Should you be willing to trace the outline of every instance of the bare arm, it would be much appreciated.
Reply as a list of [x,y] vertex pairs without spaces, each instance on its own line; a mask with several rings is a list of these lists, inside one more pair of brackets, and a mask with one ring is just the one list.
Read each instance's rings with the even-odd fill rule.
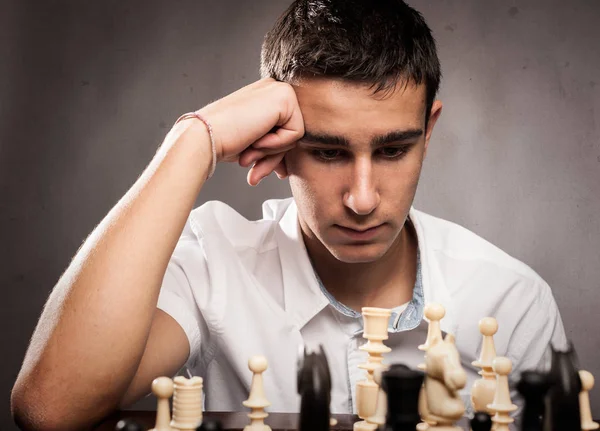
[[[172,318],[156,308],[159,293],[166,268],[197,196],[203,186],[212,158],[209,133],[200,121],[193,119],[181,122],[170,131],[159,150],[138,180],[88,237],[52,291],[39,320],[11,395],[11,407],[14,418],[23,429],[66,430],[88,427],[121,405],[128,404],[147,392],[153,378],[162,375],[172,375],[182,366],[189,354],[189,345],[182,329]],[[263,79],[203,108],[202,112],[213,124],[218,160],[234,160],[244,167],[252,165],[247,182],[255,184],[274,170],[281,177],[287,176],[283,156],[304,133],[303,122],[292,86],[269,79]]]
[[[73,419],[74,425],[100,418],[115,408],[133,379],[142,358],[155,314],[158,296],[165,269],[208,171],[211,158],[209,137],[201,122],[183,122],[171,132],[155,157],[135,184],[94,230],[82,246],[50,295],[33,336],[13,392],[13,407],[38,406],[26,414],[36,416],[21,419],[53,428],[53,424],[63,429],[71,428],[64,422],[67,417]],[[188,345],[184,335],[183,341],[169,346],[178,353],[172,356],[185,361]],[[166,364],[157,366],[157,371],[175,367],[179,364]],[[159,321],[154,332],[163,333],[164,322]]]

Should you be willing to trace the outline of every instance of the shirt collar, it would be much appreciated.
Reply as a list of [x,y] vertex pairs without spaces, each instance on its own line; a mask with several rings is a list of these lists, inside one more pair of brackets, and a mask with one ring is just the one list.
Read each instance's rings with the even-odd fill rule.
[[[278,243],[280,250],[280,255],[284,293],[284,307],[299,330],[330,303],[320,287],[314,271],[309,259],[300,228],[296,203],[291,197],[289,203],[279,222],[279,228],[276,233]],[[409,214],[417,236],[420,256],[422,283],[424,300],[425,304],[432,303],[440,303],[447,311],[441,322],[441,329],[446,333],[456,334],[456,311],[454,307],[448,290],[435,257],[435,252],[439,249],[435,228],[433,224],[425,231],[423,219],[426,215],[411,207]]]
[[444,317],[440,323],[442,331],[456,335],[457,324],[456,311],[451,296],[441,272],[435,255],[443,246],[439,243],[440,237],[439,232],[436,231],[436,225],[427,219],[429,216],[411,207],[409,214],[417,235],[420,253],[423,291],[425,304],[434,303],[442,304],[446,312]]
[[277,241],[279,247],[284,295],[284,304],[286,312],[292,319],[296,327],[300,329],[309,321],[327,306],[329,302],[318,286],[318,282],[309,259],[302,235],[298,219],[297,207],[293,199],[290,199],[290,203],[279,222],[279,228],[276,233]]

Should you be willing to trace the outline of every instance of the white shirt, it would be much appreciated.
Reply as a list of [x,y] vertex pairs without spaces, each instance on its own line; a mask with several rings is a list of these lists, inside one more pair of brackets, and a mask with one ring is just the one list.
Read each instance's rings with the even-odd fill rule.
[[[338,312],[320,287],[302,240],[295,201],[290,199],[265,201],[262,220],[250,221],[222,202],[209,202],[192,211],[166,271],[157,306],[178,321],[190,342],[190,355],[186,365],[190,373],[204,377],[205,410],[240,411],[248,395],[252,374],[248,368],[248,359],[254,355],[265,355],[270,365],[264,375],[265,392],[272,412],[299,412],[299,397],[296,390],[297,353],[301,345],[316,349],[322,343],[327,356],[332,378],[331,413],[355,413],[355,385],[366,373],[357,366],[366,361],[366,352],[357,349],[366,342],[361,335],[361,321]],[[498,320],[499,329],[494,338],[497,356],[507,356],[513,363],[513,377],[523,370],[542,367],[549,358],[547,352],[550,343],[562,348],[566,345],[566,338],[558,310],[549,287],[532,269],[466,229],[411,208],[409,215],[417,234],[420,257],[424,303],[441,303],[447,311],[441,325],[443,331],[454,335],[469,380],[462,397],[468,402],[471,383],[479,377],[471,362],[478,358],[482,340],[477,321],[491,315]],[[393,349],[385,357],[384,363],[404,363],[414,368],[423,361],[423,352],[416,348],[426,340],[427,323],[423,320],[415,329],[391,333],[385,344]]]

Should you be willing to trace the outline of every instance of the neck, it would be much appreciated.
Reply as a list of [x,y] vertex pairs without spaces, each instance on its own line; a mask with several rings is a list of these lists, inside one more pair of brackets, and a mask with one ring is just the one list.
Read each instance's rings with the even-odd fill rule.
[[415,232],[411,224],[408,220],[393,244],[388,250],[385,255],[375,261],[364,263],[346,263],[338,260],[315,238],[309,239],[305,236],[304,238],[308,253],[313,263],[314,268],[325,287],[336,299],[348,307],[358,311],[363,307],[371,307],[392,308],[403,304],[411,300],[416,276],[416,258],[418,245]]

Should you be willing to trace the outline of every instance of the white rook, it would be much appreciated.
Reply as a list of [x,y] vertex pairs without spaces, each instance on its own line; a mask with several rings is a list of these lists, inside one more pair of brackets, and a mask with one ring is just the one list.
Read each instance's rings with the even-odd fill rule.
[[195,431],[202,421],[203,416],[202,407],[203,378],[196,376],[189,379],[183,376],[177,376],[174,380],[173,409],[171,427],[183,431],[191,430]]

